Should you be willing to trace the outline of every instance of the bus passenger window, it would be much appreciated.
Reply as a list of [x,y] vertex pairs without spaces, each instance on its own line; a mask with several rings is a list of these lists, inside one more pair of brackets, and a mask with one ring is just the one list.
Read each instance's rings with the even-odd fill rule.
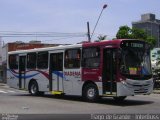
[[47,69],[48,67],[48,52],[39,52],[37,58],[37,68],[42,69]]
[[80,68],[80,62],[81,54],[81,50],[79,49],[69,49],[71,50],[66,50],[65,53],[65,68]]
[[83,67],[88,68],[98,68],[100,65],[100,48],[94,47],[90,48],[87,48],[83,49]]
[[28,53],[27,56],[27,68],[30,69],[35,69],[36,68],[36,64],[37,54],[35,53]]
[[9,68],[12,69],[18,69],[18,55],[9,55]]

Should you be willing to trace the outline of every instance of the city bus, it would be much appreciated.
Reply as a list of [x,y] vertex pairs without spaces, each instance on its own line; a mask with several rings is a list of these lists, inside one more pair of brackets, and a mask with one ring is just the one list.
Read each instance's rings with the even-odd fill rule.
[[152,93],[153,89],[153,82],[151,66],[150,55],[150,45],[145,42],[140,40],[124,39],[118,39],[116,40],[106,40],[99,42],[91,42],[72,45],[63,45],[55,47],[41,48],[27,50],[13,51],[8,53],[7,76],[7,82],[9,86],[14,88],[28,90],[31,95],[42,95],[46,92],[56,95],[66,95],[81,96],[87,101],[93,102],[94,101],[101,97],[112,97],[116,100],[124,100],[127,96],[142,95],[147,95]]

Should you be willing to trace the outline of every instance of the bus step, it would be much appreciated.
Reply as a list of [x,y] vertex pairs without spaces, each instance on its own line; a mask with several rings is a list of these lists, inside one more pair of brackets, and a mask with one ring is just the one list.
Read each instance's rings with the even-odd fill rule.
[[61,91],[51,91],[51,93],[55,95],[60,95],[64,93]]
[[116,96],[116,92],[112,92],[112,94],[109,92],[105,92],[107,93],[102,95],[105,96],[112,96],[110,97],[115,96]]
[[19,90],[22,90],[27,91],[27,89],[25,88],[19,88]]

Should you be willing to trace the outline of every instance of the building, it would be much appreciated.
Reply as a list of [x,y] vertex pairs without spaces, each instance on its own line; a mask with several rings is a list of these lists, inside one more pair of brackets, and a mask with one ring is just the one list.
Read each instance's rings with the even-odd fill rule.
[[143,29],[145,30],[147,34],[151,36],[156,38],[156,46],[154,47],[160,47],[160,20],[156,19],[156,18],[155,14],[147,13],[148,14],[143,14],[141,15],[141,19],[140,21],[132,22],[132,27]]
[[0,82],[6,82],[6,78],[7,64],[7,60],[8,52],[13,51],[20,50],[24,50],[37,48],[52,47],[57,46],[62,44],[44,44],[39,41],[30,41],[29,43],[25,43],[21,41],[15,41],[17,42],[9,43],[8,43],[2,47],[1,56],[2,60],[0,61],[2,61],[2,65],[0,66],[1,68]]

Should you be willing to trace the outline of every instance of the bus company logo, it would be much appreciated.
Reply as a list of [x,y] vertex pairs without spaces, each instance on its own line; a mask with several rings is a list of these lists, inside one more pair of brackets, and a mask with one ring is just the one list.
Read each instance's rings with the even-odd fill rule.
[[64,72],[65,76],[80,76],[81,75],[80,71],[66,71],[68,72]]
[[96,72],[86,72],[85,70],[84,75],[88,75],[89,74],[90,75],[94,75],[98,73]]

